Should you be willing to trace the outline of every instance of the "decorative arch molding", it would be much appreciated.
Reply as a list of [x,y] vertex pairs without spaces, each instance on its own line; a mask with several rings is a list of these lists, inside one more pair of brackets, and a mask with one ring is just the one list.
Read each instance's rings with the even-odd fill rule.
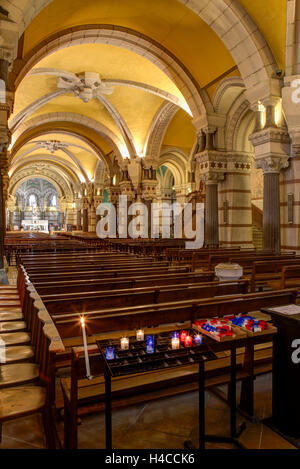
[[236,135],[238,131],[241,122],[244,116],[248,111],[252,112],[254,118],[254,113],[250,109],[250,102],[246,99],[244,94],[241,94],[236,100],[233,104],[228,114],[225,129],[225,149],[228,151],[234,151],[235,149]]
[[178,0],[188,8],[192,10],[206,22],[214,31],[222,41],[231,54],[238,67],[248,92],[256,102],[260,99],[272,96],[280,96],[281,83],[280,79],[276,76],[277,66],[275,59],[264,37],[258,27],[244,8],[237,0]]
[[245,85],[243,80],[239,77],[231,77],[223,79],[217,88],[214,94],[212,102],[215,112],[219,112],[220,105],[226,91],[231,88],[234,87],[244,88],[245,90]]
[[178,106],[171,103],[163,103],[158,110],[155,115],[150,126],[147,137],[146,138],[144,150],[144,154],[150,157],[151,159],[156,160],[159,158],[161,148],[166,131],[172,119],[178,111]]
[[49,155],[37,154],[29,156],[26,161],[22,161],[21,155],[19,155],[13,162],[9,170],[9,174],[15,173],[19,167],[23,166],[28,163],[29,164],[33,162],[45,161],[49,165],[57,166],[61,170],[65,173],[65,166],[71,174],[67,173],[66,174],[67,177],[71,177],[72,181],[75,186],[81,184],[81,181],[77,173],[77,169],[72,163],[68,162],[60,157],[51,155],[51,163],[49,160]]
[[[19,139],[28,132],[35,128],[41,127],[42,125],[52,123],[67,123],[78,124],[78,125],[92,130],[105,140],[113,149],[118,159],[123,160],[120,150],[122,143],[114,133],[104,125],[93,119],[80,114],[59,112],[60,113],[50,113],[35,117],[24,123],[19,127],[17,131],[13,134],[12,139],[14,143],[13,150]],[[85,136],[74,129],[74,131],[67,130],[58,128],[56,131],[49,129],[46,133],[53,133],[59,131],[59,133],[65,132],[76,136],[89,145],[95,152],[105,163],[110,169],[111,165],[111,160],[103,153],[99,147],[95,145],[92,141]]]
[[[292,76],[300,74],[300,52],[297,53],[297,49],[300,50],[300,13],[299,2],[296,0],[287,0],[287,16],[286,49],[286,76]],[[298,8],[296,7],[298,2]]]
[[31,179],[35,176],[46,180],[51,183],[55,187],[60,198],[66,199],[67,202],[73,202],[74,198],[73,192],[71,188],[66,182],[58,173],[51,170],[47,165],[41,164],[37,164],[35,165],[31,165],[17,172],[11,177],[9,185],[9,195],[15,196],[17,190],[20,185],[27,180]]
[[194,119],[205,116],[207,112],[212,112],[212,107],[207,95],[200,87],[186,67],[169,51],[157,42],[145,35],[137,31],[125,27],[100,24],[92,24],[88,25],[82,25],[69,28],[52,35],[33,49],[23,60],[23,67],[13,70],[11,77],[13,89],[17,88],[20,83],[27,73],[41,60],[48,55],[67,46],[92,43],[108,44],[124,48],[144,57],[161,69],[175,84],[183,95],[190,109]]
[[174,176],[176,186],[181,186],[187,184],[187,170],[188,156],[181,150],[175,147],[168,147],[161,153],[159,161],[159,166],[164,165],[170,169]]
[[[212,28],[230,52],[239,68],[243,79],[248,90],[255,88],[259,89],[258,93],[263,92],[261,86],[263,81],[268,88],[269,95],[280,96],[280,81],[276,76],[276,70],[277,66],[273,55],[265,39],[259,29],[250,16],[237,0],[178,0],[195,13]],[[36,15],[46,6],[52,1],[50,0],[33,0],[29,2],[19,23],[20,35]],[[192,99],[186,95],[186,98],[195,119],[198,115],[197,109],[192,103]],[[139,42],[149,41],[149,38],[141,34],[135,32],[139,38]],[[115,30],[123,31],[128,34],[133,31],[126,28],[114,26]],[[127,44],[123,44],[124,40],[120,38],[122,42],[122,46],[129,48],[130,38],[127,38]],[[79,28],[75,27],[71,29],[76,37]],[[98,25],[98,27],[111,27],[110,25]],[[95,25],[89,25],[89,28],[95,28]],[[33,55],[35,55],[38,48],[35,48]],[[287,0],[290,2],[295,2],[295,0]],[[258,95],[255,99],[261,99]],[[155,42],[156,47],[160,45]],[[72,41],[72,32],[70,35]]]
[[[65,153],[72,161],[72,165],[65,160],[61,158],[57,157],[59,161],[63,164],[65,162],[68,167],[75,173],[77,178],[80,179],[80,174],[83,181],[81,182],[87,181],[88,177],[83,167],[80,162],[73,153],[67,148],[69,144],[66,144],[66,148],[62,147],[58,149]],[[37,150],[42,150],[45,148],[42,143],[49,143],[48,139],[47,141],[31,141],[27,143],[30,144],[35,144],[34,147],[28,149],[23,151],[23,152],[13,159],[13,165],[17,164],[23,158],[33,152]],[[54,160],[54,155],[48,155],[48,159]],[[23,145],[25,146],[28,144]],[[83,148],[85,147],[80,147]]]

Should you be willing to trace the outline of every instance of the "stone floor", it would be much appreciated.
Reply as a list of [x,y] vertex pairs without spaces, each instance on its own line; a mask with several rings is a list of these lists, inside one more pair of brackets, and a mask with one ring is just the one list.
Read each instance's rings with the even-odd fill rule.
[[[118,449],[183,449],[184,440],[191,439],[197,447],[197,391],[182,395],[113,411],[113,448]],[[255,387],[255,413],[257,417],[257,423],[247,422],[247,429],[240,438],[241,443],[250,449],[296,449],[290,443],[258,421],[271,415],[271,375],[258,377]],[[41,418],[36,415],[3,424],[3,439],[0,449],[24,449],[45,448]],[[79,449],[105,449],[105,428],[104,413],[84,417],[78,428]],[[206,432],[221,435],[227,435],[229,430],[229,409],[226,403],[209,390],[206,394]],[[210,449],[235,449],[235,445],[218,443],[207,443],[206,447]],[[59,436],[63,439],[63,422],[58,424]],[[246,419],[239,415],[238,425]]]

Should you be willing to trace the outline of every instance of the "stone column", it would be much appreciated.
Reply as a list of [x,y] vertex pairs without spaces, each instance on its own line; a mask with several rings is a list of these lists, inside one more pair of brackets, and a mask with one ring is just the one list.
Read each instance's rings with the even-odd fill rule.
[[81,230],[81,210],[79,210],[81,209],[77,210],[77,230]]
[[275,114],[275,108],[278,100],[275,99],[264,102],[265,108],[265,127],[259,131],[255,131],[249,138],[255,149],[255,168],[263,170],[264,178],[263,226],[263,249],[280,252],[281,248],[280,221],[280,196],[279,175],[281,170],[289,166],[290,148],[290,139],[285,127],[280,127],[281,121],[281,116],[276,123]]
[[90,207],[90,217],[89,231],[91,232],[95,232],[96,230],[96,212],[95,207],[93,202]]
[[256,161],[256,168],[259,168],[263,170],[264,178],[264,191],[263,214],[263,250],[270,250],[274,252],[280,252],[281,248],[280,223],[280,200],[279,177],[280,170],[288,166],[288,157],[278,157],[274,156],[260,159]]
[[279,183],[279,173],[268,173],[264,173],[264,191],[263,214],[263,249],[266,250],[270,249],[275,252],[280,252],[281,247],[280,230],[280,206]]
[[206,195],[205,218],[205,245],[208,247],[218,247],[219,243],[219,229],[218,206],[218,179],[206,179]]
[[82,231],[84,232],[88,232],[88,208],[83,208],[83,212],[82,227]]

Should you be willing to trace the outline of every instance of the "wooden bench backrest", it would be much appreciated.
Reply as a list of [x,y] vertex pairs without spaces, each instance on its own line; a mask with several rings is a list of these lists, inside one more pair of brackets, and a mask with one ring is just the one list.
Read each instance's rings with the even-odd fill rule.
[[213,297],[223,295],[233,295],[247,292],[248,288],[248,281],[233,282],[223,283],[215,282],[197,285],[193,285],[189,287],[181,286],[150,288],[135,289],[128,291],[99,292],[75,293],[67,293],[59,295],[48,295],[41,297],[50,314],[56,314],[78,311],[85,312],[100,309],[100,308],[149,304],[156,304],[165,303],[171,301],[177,301],[197,299]]
[[[97,334],[114,331],[127,331],[142,327],[150,327],[173,323],[189,321],[193,322],[198,319],[235,314],[246,313],[259,310],[264,307],[270,307],[290,304],[295,302],[297,294],[297,289],[287,289],[274,292],[267,292],[243,295],[232,297],[213,298],[201,300],[174,302],[157,305],[151,305],[135,306],[128,308],[121,308],[109,309],[87,313],[85,314],[86,322],[86,329],[89,334]],[[52,315],[53,319],[62,338],[77,337],[81,335],[80,314],[76,313],[74,314],[58,315]]]

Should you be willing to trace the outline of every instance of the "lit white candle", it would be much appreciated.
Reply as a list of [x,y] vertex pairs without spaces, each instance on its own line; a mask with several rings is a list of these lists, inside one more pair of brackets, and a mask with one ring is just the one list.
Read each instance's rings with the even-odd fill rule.
[[144,330],[140,329],[136,331],[136,337],[137,341],[143,341],[144,339]]
[[128,350],[129,348],[129,339],[125,337],[121,338],[121,349],[124,350]]
[[172,338],[171,342],[172,348],[173,350],[181,348],[180,347],[180,342],[179,338],[175,337],[173,338]]
[[88,353],[87,342],[85,325],[85,321],[83,315],[81,318],[81,322],[83,339],[84,351],[85,355],[86,373],[87,378],[91,379],[90,366]]

